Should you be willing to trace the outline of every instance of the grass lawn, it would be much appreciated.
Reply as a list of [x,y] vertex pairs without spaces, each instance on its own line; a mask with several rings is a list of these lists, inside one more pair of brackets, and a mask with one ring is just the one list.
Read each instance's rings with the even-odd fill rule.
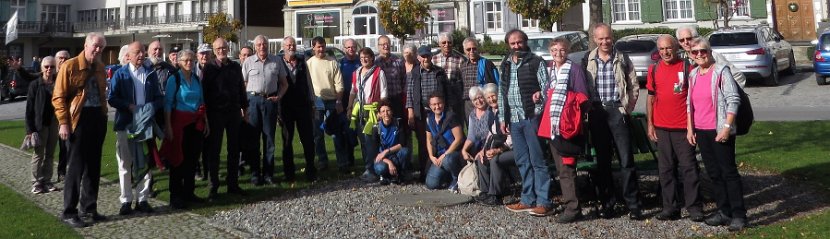
[[[737,156],[739,163],[754,169],[778,173],[805,183],[812,183],[830,193],[830,177],[825,177],[830,170],[830,148],[826,147],[827,135],[830,135],[830,121],[816,121],[814,122],[756,122],[749,135],[739,137],[737,143]],[[751,238],[765,237],[786,238],[798,237],[819,238],[827,238],[830,233],[830,210],[814,215],[776,224],[752,228],[740,234],[724,235],[728,237]],[[204,215],[213,215],[216,211],[239,207],[245,204],[265,200],[310,186],[308,182],[282,183],[273,186],[255,187],[249,183],[249,174],[240,178],[240,186],[251,194],[245,197],[223,194],[225,187],[220,188],[220,198],[215,202],[196,206],[192,211]],[[113,181],[117,181],[114,139],[114,133],[109,129],[103,152],[102,176]],[[0,143],[18,147],[24,131],[22,121],[0,121]],[[329,153],[330,164],[329,171],[317,172],[321,182],[337,180],[357,175],[339,175],[336,171],[335,157],[331,140],[326,140]],[[156,189],[161,190],[160,199],[168,201],[167,182],[167,173],[156,173],[157,177]],[[302,154],[302,147],[295,136],[294,151],[297,166],[301,171],[305,164]],[[649,154],[637,154],[636,158],[640,167],[655,168]],[[282,178],[281,159],[281,138],[277,136],[277,165],[275,178]],[[197,195],[206,196],[208,192],[208,181],[197,181]],[[18,218],[22,220],[10,219],[6,220],[23,221],[19,214],[0,211],[0,215],[8,214],[6,218]],[[355,148],[357,159],[355,170],[359,173],[362,163],[359,150]],[[0,226],[0,231],[8,231],[12,228]],[[303,179],[305,174],[298,172],[297,179]],[[220,173],[224,171],[224,163],[220,163]],[[224,149],[221,158],[225,158]],[[4,193],[0,198],[6,198]],[[36,207],[29,202],[30,207]],[[5,238],[1,233],[0,238]]]
[[47,213],[26,198],[14,191],[4,185],[0,184],[0,209],[0,226],[0,238],[81,238],[79,234],[62,222],[56,217]]

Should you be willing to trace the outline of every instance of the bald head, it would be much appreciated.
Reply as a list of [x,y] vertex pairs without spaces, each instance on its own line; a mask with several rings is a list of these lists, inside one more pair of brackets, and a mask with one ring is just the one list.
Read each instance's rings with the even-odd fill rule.
[[657,42],[658,51],[662,61],[669,63],[669,62],[673,62],[678,58],[677,51],[679,47],[678,43],[676,39],[670,35],[665,34],[658,37]]

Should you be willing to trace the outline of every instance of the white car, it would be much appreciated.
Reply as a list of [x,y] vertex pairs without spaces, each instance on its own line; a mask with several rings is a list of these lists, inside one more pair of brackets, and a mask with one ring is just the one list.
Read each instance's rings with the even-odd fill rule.
[[552,40],[558,38],[563,38],[568,40],[571,45],[568,58],[574,62],[581,62],[584,55],[588,52],[589,38],[584,32],[578,31],[562,31],[560,32],[552,32],[534,33],[528,34],[528,46],[532,52],[541,57],[547,62],[552,61],[552,57],[549,51],[549,45]]

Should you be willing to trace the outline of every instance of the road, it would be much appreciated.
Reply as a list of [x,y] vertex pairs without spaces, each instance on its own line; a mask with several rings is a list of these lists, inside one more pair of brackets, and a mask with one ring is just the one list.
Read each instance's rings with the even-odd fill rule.
[[[782,77],[781,84],[775,87],[769,87],[753,82],[749,82],[745,90],[750,96],[756,120],[761,121],[798,121],[821,120],[830,120],[830,85],[817,86],[813,72],[801,72],[794,75]],[[13,102],[3,102],[0,106],[0,120],[20,120],[24,118],[25,110],[25,98],[21,98]],[[637,106],[635,111],[645,112],[645,100],[647,94],[645,90],[641,90]],[[112,116],[112,108],[109,115]]]

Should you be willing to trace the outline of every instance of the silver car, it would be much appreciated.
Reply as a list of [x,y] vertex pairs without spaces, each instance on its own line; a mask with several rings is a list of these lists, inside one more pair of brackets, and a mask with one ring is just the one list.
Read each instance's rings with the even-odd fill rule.
[[574,31],[563,31],[559,32],[554,32],[532,33],[528,34],[528,46],[533,53],[543,58],[546,62],[550,62],[553,59],[550,53],[549,48],[550,41],[556,38],[563,38],[568,40],[571,44],[568,59],[574,62],[580,62],[584,55],[587,53],[589,44],[588,37],[584,32]]
[[632,62],[637,77],[642,87],[646,79],[649,67],[660,59],[660,57],[656,42],[660,34],[642,34],[640,35],[631,35],[620,38],[615,44],[615,49],[620,52],[626,53]]
[[778,32],[765,25],[747,26],[723,29],[717,30],[708,36],[713,51],[721,54],[732,63],[749,79],[763,80],[766,85],[774,86],[779,84],[779,72],[784,71],[788,74],[792,74],[795,69],[795,62],[792,47]]

